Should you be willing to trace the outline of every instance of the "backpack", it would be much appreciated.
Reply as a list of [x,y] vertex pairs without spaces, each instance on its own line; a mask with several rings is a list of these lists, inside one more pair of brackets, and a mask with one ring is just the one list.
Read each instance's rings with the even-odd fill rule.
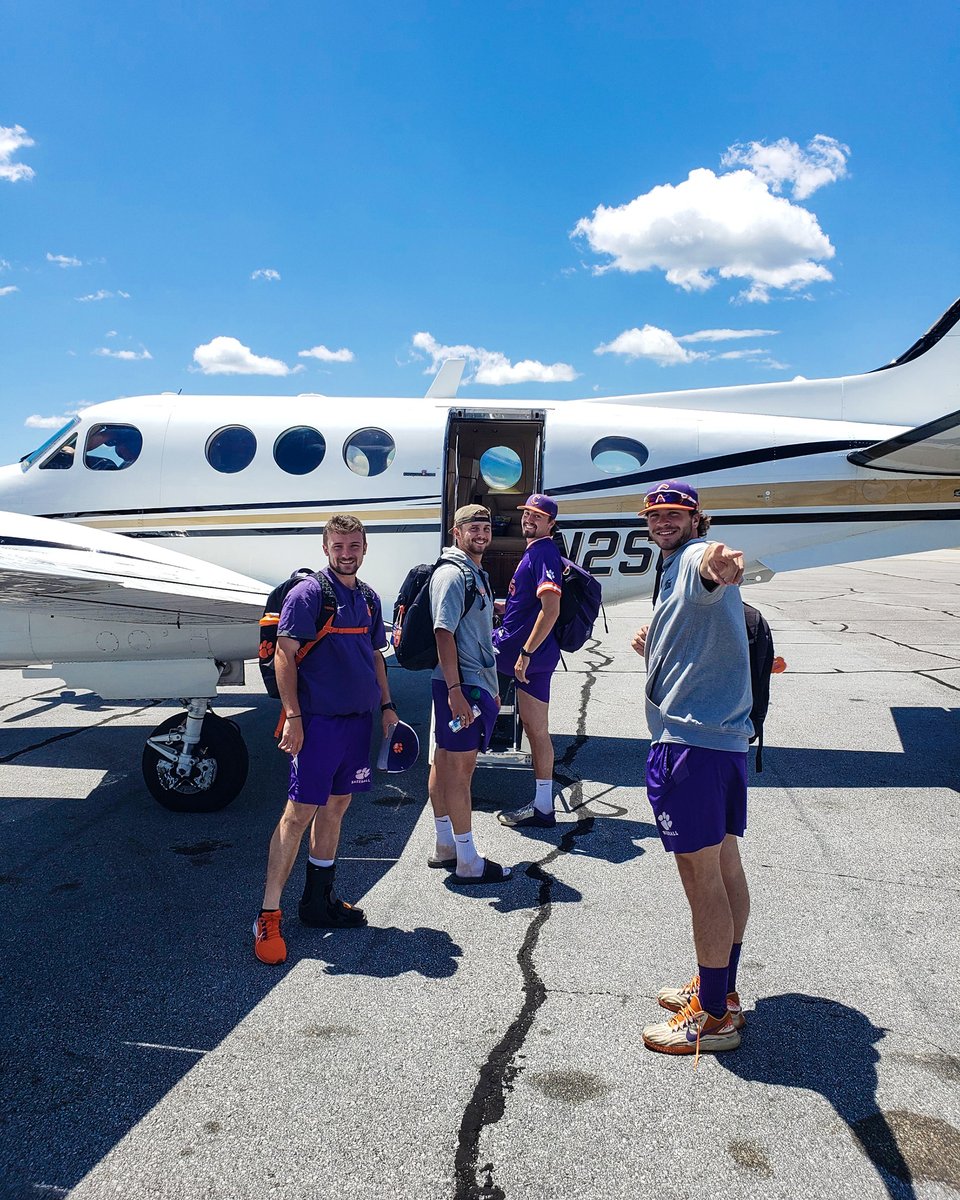
[[419,564],[409,570],[402,584],[394,607],[392,641],[398,665],[409,670],[431,670],[437,666],[439,661],[430,601],[430,583],[436,570],[445,564],[455,567],[463,572],[465,589],[464,616],[469,611],[478,594],[474,572],[463,564],[442,557],[432,564]]
[[583,568],[566,558],[562,558],[563,568],[560,609],[554,631],[561,650],[572,652],[580,650],[591,636],[594,624],[602,609],[602,590],[599,581]]
[[[259,621],[260,637],[258,660],[266,691],[273,699],[281,699],[276,679],[275,660],[278,628],[283,603],[290,591],[303,580],[313,578],[320,583],[323,597],[315,639],[301,645],[296,654],[296,661],[298,665],[314,646],[329,633],[342,634],[367,634],[370,626],[357,628],[332,628],[338,607],[336,594],[330,581],[323,573],[304,567],[298,569],[287,579],[273,589],[267,599],[263,615]],[[371,589],[358,579],[356,584],[372,614],[375,597]]]
[[750,717],[754,727],[754,735],[750,742],[757,742],[755,765],[758,773],[762,772],[763,726],[769,705],[770,681],[775,655],[774,642],[769,624],[756,608],[743,601],[744,616],[747,630],[752,698],[752,706]]

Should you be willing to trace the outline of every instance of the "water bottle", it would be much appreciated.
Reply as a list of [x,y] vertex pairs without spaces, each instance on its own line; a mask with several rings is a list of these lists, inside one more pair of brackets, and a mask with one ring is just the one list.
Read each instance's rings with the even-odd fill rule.
[[[454,733],[459,733],[463,726],[459,717],[454,717],[448,724],[448,728]],[[471,708],[474,717],[479,718],[482,714],[481,709],[475,703]]]

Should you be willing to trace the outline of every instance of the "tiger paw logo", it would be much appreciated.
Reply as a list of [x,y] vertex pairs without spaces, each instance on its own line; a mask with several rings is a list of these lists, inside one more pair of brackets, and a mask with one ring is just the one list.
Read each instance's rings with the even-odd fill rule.
[[400,755],[403,751],[403,742],[398,740],[392,743],[391,750],[395,754]]
[[258,657],[261,659],[266,659],[270,658],[274,651],[274,645],[270,641],[264,640],[259,644]]
[[353,783],[357,785],[369,782],[371,775],[371,770],[369,766],[366,766],[358,769],[353,779]]
[[664,836],[678,836],[677,832],[672,830],[673,823],[668,813],[664,811],[659,814],[657,819],[662,829]]

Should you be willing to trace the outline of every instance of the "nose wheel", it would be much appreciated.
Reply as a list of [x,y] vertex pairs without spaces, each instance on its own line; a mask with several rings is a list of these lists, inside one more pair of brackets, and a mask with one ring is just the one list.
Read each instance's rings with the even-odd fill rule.
[[187,712],[175,715],[159,725],[147,740],[142,757],[142,772],[147,787],[153,796],[163,807],[176,812],[213,812],[224,808],[236,798],[246,781],[249,765],[248,753],[241,733],[234,722],[206,710],[207,701],[190,701]]

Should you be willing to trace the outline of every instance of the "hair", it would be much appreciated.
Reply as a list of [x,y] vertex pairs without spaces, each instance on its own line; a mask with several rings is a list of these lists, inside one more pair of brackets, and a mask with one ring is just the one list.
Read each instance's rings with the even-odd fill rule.
[[363,535],[364,543],[366,543],[366,534],[362,522],[357,518],[349,514],[338,513],[331,517],[323,527],[323,543],[327,543],[329,533],[344,535],[358,532]]
[[706,536],[711,524],[711,518],[708,514],[698,511],[697,536],[702,537]]

